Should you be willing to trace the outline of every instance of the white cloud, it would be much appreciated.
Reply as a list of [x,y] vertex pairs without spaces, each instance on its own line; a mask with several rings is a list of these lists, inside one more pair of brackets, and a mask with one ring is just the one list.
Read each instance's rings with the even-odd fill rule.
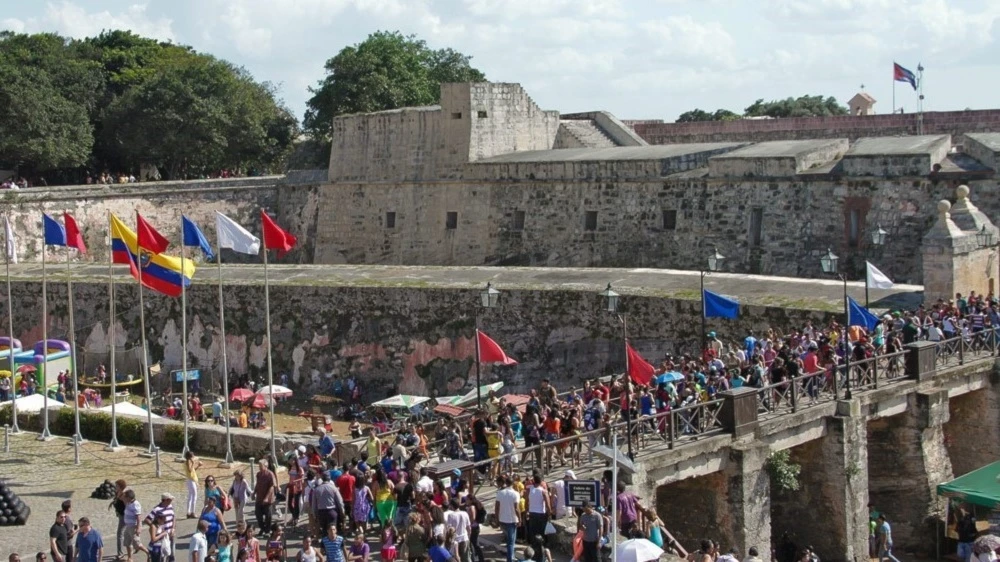
[[15,18],[7,18],[0,20],[0,29],[12,31],[16,33],[23,33],[25,29],[25,22],[19,19]]
[[61,2],[46,4],[43,17],[28,19],[23,27],[27,31],[57,31],[62,34],[76,38],[81,38],[96,35],[105,30],[123,29],[132,31],[140,35],[161,40],[175,40],[176,36],[173,30],[173,21],[169,18],[150,18],[147,13],[148,4],[131,4],[122,12],[114,14],[106,10],[90,12],[76,3],[65,0]]

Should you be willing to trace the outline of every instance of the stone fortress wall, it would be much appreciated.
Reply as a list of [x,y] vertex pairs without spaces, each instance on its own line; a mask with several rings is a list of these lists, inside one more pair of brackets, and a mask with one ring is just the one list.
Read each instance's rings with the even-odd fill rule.
[[[856,278],[868,258],[897,281],[921,283],[921,254],[914,249],[935,219],[938,199],[953,199],[956,186],[969,184],[972,199],[991,219],[1000,216],[996,170],[1000,160],[1000,132],[992,112],[960,112],[924,115],[924,135],[884,136],[912,132],[915,116],[852,116],[804,121],[796,119],[683,124],[679,131],[713,126],[729,133],[667,138],[635,123],[636,131],[604,111],[564,115],[540,109],[518,84],[443,84],[441,105],[337,117],[329,169],[280,177],[195,182],[169,182],[107,187],[83,186],[5,194],[17,232],[36,232],[43,212],[75,211],[94,247],[88,259],[102,260],[102,234],[108,210],[125,217],[137,209],[168,232],[185,212],[214,236],[214,209],[248,225],[256,225],[255,210],[264,206],[304,242],[287,261],[320,264],[469,265],[701,268],[714,247],[727,257],[727,271],[808,277],[820,276],[818,256],[829,247],[842,258],[843,271]],[[20,236],[21,259],[37,260],[40,252],[38,237]],[[781,140],[739,135],[742,130],[792,131]],[[878,225],[889,232],[888,245],[876,249],[867,242]]]

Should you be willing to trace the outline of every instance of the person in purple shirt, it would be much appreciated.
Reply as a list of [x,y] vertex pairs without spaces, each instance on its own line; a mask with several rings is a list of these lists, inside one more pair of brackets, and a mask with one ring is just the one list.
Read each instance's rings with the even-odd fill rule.
[[355,536],[354,540],[348,550],[348,557],[347,562],[369,562],[370,546],[366,543],[364,534],[359,532]]
[[638,498],[632,493],[627,491],[625,483],[620,480],[617,484],[617,506],[618,526],[623,536],[629,537],[631,532],[637,521],[638,517]]

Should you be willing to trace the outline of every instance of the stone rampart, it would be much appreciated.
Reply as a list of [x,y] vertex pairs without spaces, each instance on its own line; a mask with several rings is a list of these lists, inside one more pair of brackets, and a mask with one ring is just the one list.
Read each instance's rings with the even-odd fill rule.
[[780,140],[830,138],[847,138],[853,140],[864,137],[928,134],[946,134],[957,136],[966,133],[1000,130],[1000,110],[967,110],[969,111],[925,112],[922,116],[922,125],[918,114],[893,114],[866,116],[843,116],[766,119],[745,119],[733,121],[694,122],[680,123],[630,122],[637,133],[651,144],[663,144],[709,142],[756,142]]
[[[335,267],[272,267],[270,296],[275,377],[286,371],[297,385],[317,391],[329,390],[333,374],[365,376],[367,396],[377,399],[399,392],[418,394],[454,395],[474,381],[474,333],[479,284],[470,287],[424,282],[420,270],[380,278],[375,267],[357,273],[369,281],[345,281]],[[581,384],[584,379],[623,369],[624,357],[619,324],[603,310],[597,286],[561,288],[559,281],[547,285],[504,288],[500,309],[481,314],[481,327],[520,362],[516,367],[484,367],[483,381],[502,380],[515,390],[535,386],[544,375],[563,388]],[[234,373],[266,377],[262,275],[259,266],[231,266],[223,269],[228,367]],[[700,330],[699,301],[650,295],[627,297],[631,343],[650,360],[658,363],[667,352],[694,352]],[[219,329],[217,277],[213,267],[206,266],[187,293],[189,364],[220,385],[221,337]],[[76,333],[80,357],[94,358],[81,368],[92,372],[108,345],[108,288],[100,266],[82,268],[74,287]],[[152,363],[161,362],[164,373],[181,365],[180,300],[145,291],[147,333]],[[811,318],[817,326],[829,320],[826,312],[802,308],[792,301],[790,306],[747,305],[739,319],[711,324],[723,339],[737,340],[750,328],[761,332],[770,326],[785,332]],[[41,339],[41,291],[37,278],[39,266],[17,266],[13,291],[15,335],[26,343]],[[140,338],[136,284],[121,266],[118,270],[116,340],[118,348],[136,348]],[[66,283],[52,280],[48,286],[51,339],[67,337]],[[457,282],[464,274],[458,269],[442,278]],[[564,274],[554,271],[541,271],[541,280]],[[585,272],[568,272],[566,279],[579,279]],[[619,279],[611,273],[597,277]]]

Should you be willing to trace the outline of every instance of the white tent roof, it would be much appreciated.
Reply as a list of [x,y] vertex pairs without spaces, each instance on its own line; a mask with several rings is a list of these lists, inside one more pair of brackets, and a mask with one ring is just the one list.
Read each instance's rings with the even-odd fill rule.
[[378,407],[394,407],[411,408],[430,400],[429,397],[410,395],[397,395],[371,404],[371,406]]
[[[17,399],[16,407],[19,412],[40,412],[44,407],[44,396],[40,394],[34,394],[27,397]],[[58,407],[58,408],[65,407],[65,404],[49,397],[48,402],[49,408]],[[0,406],[12,405],[12,401],[0,402]]]
[[[115,416],[120,415],[145,418],[147,417],[147,411],[129,402],[120,402],[115,405]],[[112,407],[110,404],[97,410],[110,413]],[[152,419],[159,419],[162,417],[156,414],[151,414]]]

